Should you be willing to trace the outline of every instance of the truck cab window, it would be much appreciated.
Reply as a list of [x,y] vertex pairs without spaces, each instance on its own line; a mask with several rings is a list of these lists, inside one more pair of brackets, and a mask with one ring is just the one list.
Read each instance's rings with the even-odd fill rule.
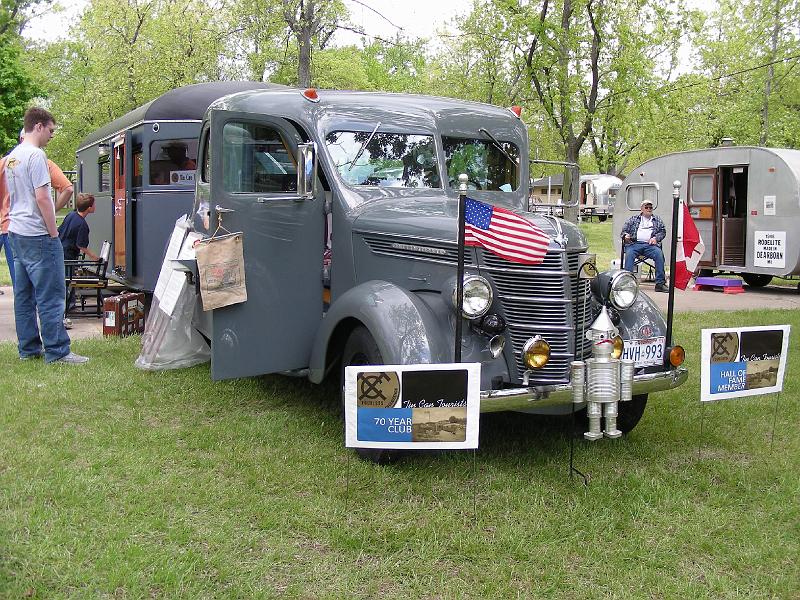
[[327,135],[326,140],[327,148],[340,175],[347,184],[362,186],[423,188],[441,188],[441,182],[439,173],[433,136],[394,133],[337,131]]
[[151,185],[194,186],[198,143],[197,139],[173,139],[171,140],[161,140],[153,141],[150,146],[149,181]]
[[230,122],[223,127],[223,170],[224,190],[228,192],[241,193],[277,193],[296,191],[297,175],[294,159],[279,132],[268,126],[254,123]]
[[[515,144],[501,141],[505,154],[490,141],[478,139],[469,139],[449,137],[443,137],[443,142],[450,188],[457,188],[459,184],[458,176],[463,173],[468,175],[468,189],[511,192],[518,188],[518,172],[519,150]],[[513,160],[509,160],[507,153]]]

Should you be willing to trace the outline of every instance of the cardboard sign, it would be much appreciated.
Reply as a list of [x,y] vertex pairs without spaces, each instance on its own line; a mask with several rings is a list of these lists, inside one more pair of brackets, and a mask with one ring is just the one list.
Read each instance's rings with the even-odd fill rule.
[[782,391],[788,347],[790,325],[717,329],[703,329],[701,333],[702,338],[701,371],[701,401],[705,402],[740,397],[774,393]]
[[480,363],[456,363],[450,364],[349,366],[345,370],[345,410],[346,446],[352,448],[445,449],[478,448],[480,400]]

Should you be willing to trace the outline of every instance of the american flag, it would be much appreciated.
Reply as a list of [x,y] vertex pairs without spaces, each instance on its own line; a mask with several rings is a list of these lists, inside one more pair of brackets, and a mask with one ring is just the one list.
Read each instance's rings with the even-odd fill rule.
[[540,228],[525,219],[506,209],[492,206],[470,198],[465,198],[465,246],[481,246],[512,262],[537,265],[543,262],[551,239]]

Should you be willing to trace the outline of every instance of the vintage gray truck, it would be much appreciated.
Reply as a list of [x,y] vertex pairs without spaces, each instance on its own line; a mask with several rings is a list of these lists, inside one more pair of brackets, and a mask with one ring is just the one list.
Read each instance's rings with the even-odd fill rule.
[[[620,404],[618,426],[625,433],[639,422],[649,394],[684,384],[688,372],[665,342],[666,322],[652,300],[638,292],[637,280],[625,271],[607,271],[590,280],[579,276],[579,266],[589,259],[586,238],[576,225],[554,217],[525,212],[529,190],[529,142],[526,126],[512,110],[459,100],[412,95],[277,88],[245,91],[218,99],[207,109],[200,135],[193,227],[208,236],[219,229],[242,232],[248,301],[208,312],[198,325],[211,341],[214,380],[274,373],[302,376],[317,383],[353,364],[404,364],[453,362],[456,319],[463,319],[462,361],[481,363],[481,412],[520,411],[565,415],[573,411],[571,362],[592,356],[586,330],[605,306],[625,343],[625,356],[636,363],[631,402]],[[469,197],[507,208],[530,220],[550,236],[549,250],[540,265],[512,263],[483,248],[467,247],[463,307],[455,307],[459,174],[467,174]]]

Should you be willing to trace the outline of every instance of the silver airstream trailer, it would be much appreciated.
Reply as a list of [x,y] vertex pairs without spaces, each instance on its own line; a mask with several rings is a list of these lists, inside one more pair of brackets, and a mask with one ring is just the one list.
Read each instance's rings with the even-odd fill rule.
[[[788,277],[800,274],[800,242],[797,235],[791,232],[800,215],[800,150],[753,147],[722,146],[715,148],[674,153],[649,160],[633,170],[623,183],[617,198],[613,230],[615,244],[619,252],[621,230],[627,218],[639,212],[642,199],[648,199],[654,202],[654,212],[663,218],[670,236],[673,184],[677,180],[683,184],[681,197],[686,199],[691,215],[704,241],[705,249],[699,268],[707,274],[714,272],[739,274],[750,286],[765,286],[775,277]],[[664,244],[665,259],[669,260],[669,246]]]
[[[529,144],[526,125],[508,109],[451,99],[398,94],[284,89],[242,91],[211,104],[201,128],[193,228],[211,238],[219,231],[241,232],[247,301],[207,311],[198,327],[211,342],[211,377],[216,380],[272,373],[295,374],[318,384],[347,365],[444,363],[453,361],[456,319],[463,319],[462,360],[481,363],[481,411],[526,411],[561,415],[586,406],[573,392],[573,369],[598,346],[586,332],[609,309],[635,365],[631,401],[620,403],[617,427],[624,432],[637,425],[650,393],[675,387],[686,381],[687,369],[671,361],[665,319],[629,273],[617,270],[599,274],[592,282],[582,277],[589,245],[578,226],[555,217],[528,212]],[[457,268],[458,179],[465,173],[471,198],[513,211],[545,231],[551,240],[544,261],[535,265],[513,263],[484,248],[466,247],[465,279],[470,278],[472,305],[457,307],[454,296]],[[537,352],[547,353],[547,360],[536,361]],[[576,388],[592,385],[581,378]]]
[[96,200],[96,212],[88,217],[91,233],[90,245],[97,252],[104,239],[111,242],[113,249],[108,271],[129,288],[150,292],[154,289],[166,243],[177,218],[190,212],[193,204],[198,139],[203,115],[213,101],[227,94],[249,89],[270,87],[270,84],[250,82],[212,82],[183,87],[170,91],[93,132],[80,143],[76,156],[78,175],[78,191],[93,194]]
[[606,174],[585,174],[580,177],[580,199],[579,210],[581,216],[590,219],[597,217],[599,221],[604,221],[612,215],[614,210],[616,195],[622,183],[621,179],[615,176]]

